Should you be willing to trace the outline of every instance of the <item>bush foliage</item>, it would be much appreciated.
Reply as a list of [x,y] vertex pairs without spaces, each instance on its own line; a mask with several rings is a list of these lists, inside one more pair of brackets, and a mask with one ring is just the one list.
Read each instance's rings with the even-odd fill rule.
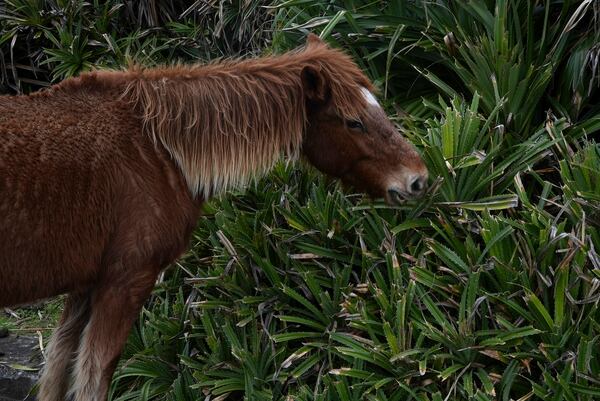
[[418,146],[430,170],[431,188],[426,197],[394,208],[349,192],[306,166],[281,164],[270,175],[243,192],[234,192],[207,203],[189,251],[162,279],[133,332],[112,385],[112,400],[297,400],[301,401],[492,400],[599,400],[600,396],[600,146],[593,140],[600,128],[600,10],[596,1],[541,0],[403,1],[394,2],[289,0],[282,2],[144,2],[136,8],[115,2],[40,2],[33,0],[7,0],[0,23],[4,86],[13,90],[29,90],[95,66],[117,67],[133,60],[152,64],[174,59],[203,60],[228,54],[279,52],[299,45],[308,31],[317,32],[333,45],[345,48],[380,87],[380,98],[402,133]]
[[263,8],[265,1],[163,1],[151,0],[143,2],[62,0],[7,0],[0,4],[0,89],[12,92],[28,92],[94,68],[121,68],[131,62],[141,63],[145,65],[188,60],[206,61],[218,57],[245,54],[256,54],[266,46],[270,37],[270,27],[273,12]]

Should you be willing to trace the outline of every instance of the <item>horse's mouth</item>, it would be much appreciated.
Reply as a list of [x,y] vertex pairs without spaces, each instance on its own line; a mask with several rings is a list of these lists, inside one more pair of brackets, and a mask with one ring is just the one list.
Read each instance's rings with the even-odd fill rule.
[[414,198],[414,196],[407,192],[395,187],[388,189],[386,199],[389,204],[394,205],[398,205],[403,203],[407,200]]

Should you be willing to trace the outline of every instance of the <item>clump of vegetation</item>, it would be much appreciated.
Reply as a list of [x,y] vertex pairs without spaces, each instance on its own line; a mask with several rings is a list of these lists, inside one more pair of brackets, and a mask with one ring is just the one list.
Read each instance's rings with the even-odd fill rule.
[[[284,2],[242,3],[257,13],[254,21],[271,21],[273,30],[254,34],[267,39],[249,50],[281,51],[298,46],[309,29],[348,51],[381,88],[380,99],[398,123],[399,130],[417,145],[429,167],[433,185],[425,198],[395,208],[349,193],[306,166],[281,164],[270,175],[243,192],[230,193],[207,204],[187,255],[165,274],[132,333],[112,386],[112,400],[298,400],[302,401],[495,400],[594,400],[600,398],[600,148],[594,139],[600,129],[599,73],[600,11],[595,2],[505,0],[365,2],[292,0]],[[150,50],[156,63],[163,57],[186,57],[186,35],[176,36],[164,26],[150,45],[132,37],[129,47]],[[48,67],[59,68],[52,52],[42,53]],[[58,68],[57,79],[80,70]],[[2,21],[5,39],[15,25]],[[104,65],[104,57],[91,55],[90,63]],[[223,32],[227,37],[238,25],[227,25]],[[101,8],[87,4],[91,16]],[[160,43],[178,43],[160,51]],[[117,17],[109,17],[106,24],[116,24]],[[115,65],[126,60],[112,55]],[[183,20],[173,13],[172,24]]]
[[269,28],[274,12],[262,6],[270,4],[262,1],[148,1],[137,4],[115,0],[103,1],[80,1],[6,0],[0,7],[0,92],[28,92],[94,68],[121,68],[132,62],[148,65],[186,60],[206,61],[217,57],[259,53],[268,45],[271,36]]

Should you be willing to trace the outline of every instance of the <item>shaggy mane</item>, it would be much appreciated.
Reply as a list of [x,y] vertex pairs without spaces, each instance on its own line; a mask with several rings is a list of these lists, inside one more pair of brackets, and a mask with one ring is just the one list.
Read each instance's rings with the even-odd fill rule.
[[309,39],[307,47],[282,55],[246,60],[232,60],[208,65],[174,66],[155,69],[134,69],[125,74],[131,74],[125,94],[142,113],[144,128],[153,141],[165,147],[181,169],[191,192],[196,196],[207,198],[230,188],[242,185],[270,169],[282,155],[296,159],[300,151],[307,115],[305,97],[301,80],[301,70],[308,65],[318,70],[329,86],[333,106],[343,118],[357,118],[367,105],[361,93],[361,87],[372,90],[372,84],[348,56],[340,51],[330,48],[322,42]]

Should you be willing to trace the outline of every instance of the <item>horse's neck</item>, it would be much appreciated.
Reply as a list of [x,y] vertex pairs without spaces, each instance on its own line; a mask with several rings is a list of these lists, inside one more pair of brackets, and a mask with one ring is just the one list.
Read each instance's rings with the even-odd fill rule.
[[[141,110],[148,135],[167,150],[179,166],[193,195],[207,198],[231,188],[242,186],[269,170],[281,157],[296,158],[300,150],[305,121],[305,111],[300,82],[286,82],[273,77],[245,74],[227,76],[217,72],[214,76],[207,74],[200,74],[192,79],[159,79],[133,81],[127,92]],[[171,71],[167,71],[167,76],[173,76]]]

